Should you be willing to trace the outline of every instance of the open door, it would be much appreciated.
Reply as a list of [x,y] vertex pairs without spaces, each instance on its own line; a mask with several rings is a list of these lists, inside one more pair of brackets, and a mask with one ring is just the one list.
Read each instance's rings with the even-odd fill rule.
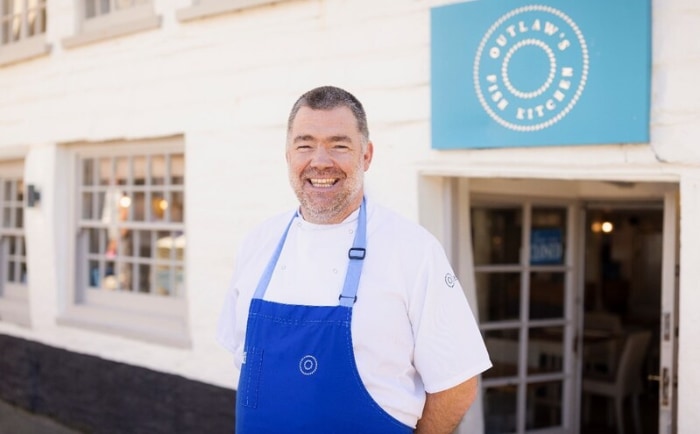
[[678,201],[676,193],[667,193],[664,200],[663,258],[662,268],[661,303],[660,364],[659,371],[655,378],[659,383],[659,434],[675,434],[677,392],[678,328],[678,242]]
[[499,199],[493,196],[481,201],[476,198],[471,203],[471,225],[474,256],[474,267],[481,329],[494,366],[482,376],[485,433],[526,433],[530,432],[575,433],[577,428],[573,424],[575,409],[576,356],[573,348],[575,339],[575,264],[577,217],[575,202],[534,199]]

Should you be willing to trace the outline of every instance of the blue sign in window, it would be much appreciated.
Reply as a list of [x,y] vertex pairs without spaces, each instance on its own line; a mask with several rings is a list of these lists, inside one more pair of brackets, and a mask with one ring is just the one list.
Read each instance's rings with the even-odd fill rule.
[[532,3],[521,0],[475,1],[435,8],[431,12],[431,71],[432,147],[445,149],[614,143],[643,143],[649,141],[649,115],[651,59],[651,0],[548,0]]
[[564,253],[563,239],[561,229],[557,228],[540,228],[531,230],[530,251],[530,263],[533,265],[557,265],[563,263]]

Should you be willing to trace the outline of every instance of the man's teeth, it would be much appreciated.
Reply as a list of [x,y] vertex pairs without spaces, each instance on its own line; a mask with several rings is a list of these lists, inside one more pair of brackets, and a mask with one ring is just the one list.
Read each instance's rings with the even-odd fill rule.
[[336,180],[337,179],[331,178],[327,178],[329,179],[310,179],[310,183],[315,187],[330,187],[334,185]]

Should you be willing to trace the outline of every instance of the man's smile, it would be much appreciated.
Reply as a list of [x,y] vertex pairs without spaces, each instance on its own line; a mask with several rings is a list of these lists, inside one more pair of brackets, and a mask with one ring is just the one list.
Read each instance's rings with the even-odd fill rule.
[[337,183],[339,179],[337,178],[309,178],[308,181],[313,187],[324,188],[329,188],[333,186]]

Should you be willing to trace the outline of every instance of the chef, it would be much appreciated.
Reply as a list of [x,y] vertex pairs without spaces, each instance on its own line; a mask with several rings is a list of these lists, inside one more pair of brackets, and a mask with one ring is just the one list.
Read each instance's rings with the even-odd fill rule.
[[300,203],[296,210],[273,217],[248,234],[238,251],[233,279],[224,303],[218,330],[219,341],[232,353],[240,375],[236,400],[236,434],[286,433],[451,434],[477,395],[477,376],[491,366],[479,329],[458,281],[439,242],[423,228],[364,196],[364,173],[369,169],[373,154],[364,107],[351,93],[329,85],[307,91],[293,104],[288,123],[286,154],[290,183]]

